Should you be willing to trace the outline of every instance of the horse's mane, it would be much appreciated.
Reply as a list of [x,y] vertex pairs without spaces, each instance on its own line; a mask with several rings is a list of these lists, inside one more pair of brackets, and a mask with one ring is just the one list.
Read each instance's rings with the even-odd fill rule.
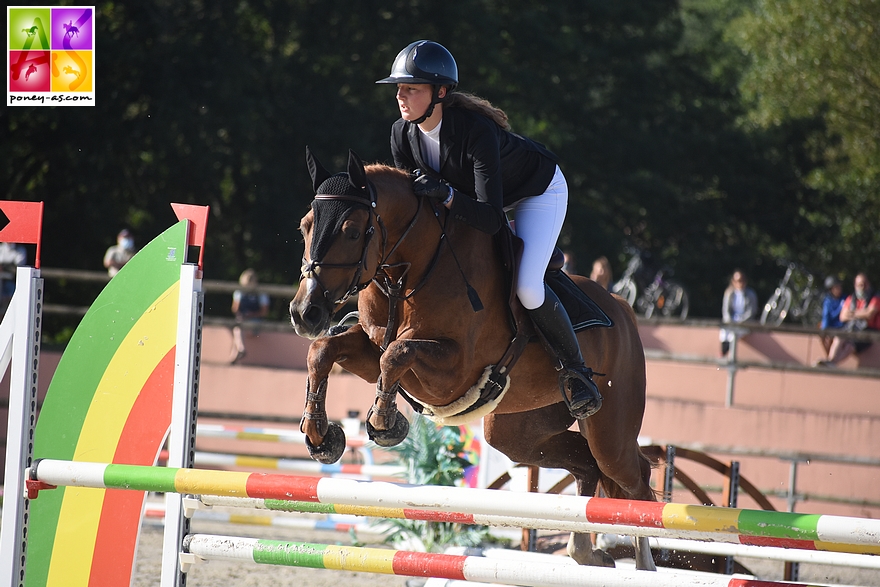
[[380,192],[384,192],[409,188],[411,190],[412,184],[410,174],[403,170],[380,163],[374,163],[365,166],[365,171],[368,177]]
[[393,181],[399,181],[399,177],[408,177],[409,175],[406,171],[380,163],[373,163],[365,165],[365,171],[374,182],[379,177],[398,177]]

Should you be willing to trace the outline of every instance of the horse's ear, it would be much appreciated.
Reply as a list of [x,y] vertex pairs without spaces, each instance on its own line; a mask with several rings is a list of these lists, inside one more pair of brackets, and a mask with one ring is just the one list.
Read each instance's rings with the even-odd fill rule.
[[363,162],[357,154],[353,150],[349,150],[348,173],[351,185],[359,189],[364,189],[367,185],[366,175]]
[[306,161],[313,184],[313,188],[316,193],[321,184],[323,184],[331,175],[312,154],[308,146],[306,146]]

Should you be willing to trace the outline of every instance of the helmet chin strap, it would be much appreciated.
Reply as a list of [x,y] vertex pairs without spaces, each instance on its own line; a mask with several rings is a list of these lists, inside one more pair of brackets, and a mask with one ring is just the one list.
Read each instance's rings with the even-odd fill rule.
[[434,85],[432,88],[432,98],[430,103],[425,112],[422,116],[415,120],[411,121],[412,123],[417,125],[423,122],[433,114],[434,106],[443,101],[438,96],[440,86]]

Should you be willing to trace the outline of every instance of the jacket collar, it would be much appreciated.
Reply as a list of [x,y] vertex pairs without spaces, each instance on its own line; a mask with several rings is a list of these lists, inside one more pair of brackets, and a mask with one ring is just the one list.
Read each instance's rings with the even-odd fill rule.
[[[440,169],[442,170],[448,158],[450,147],[453,143],[456,135],[456,112],[454,108],[443,110],[443,120],[440,132]],[[428,175],[432,175],[436,173],[428,165],[422,156],[421,143],[421,132],[417,124],[407,123],[408,129],[407,137],[409,142],[411,151],[420,169]]]

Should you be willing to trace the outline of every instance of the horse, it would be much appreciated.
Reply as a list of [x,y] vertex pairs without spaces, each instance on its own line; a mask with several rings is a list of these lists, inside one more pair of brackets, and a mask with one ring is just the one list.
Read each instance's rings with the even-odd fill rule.
[[[380,164],[366,165],[350,150],[347,171],[331,175],[307,149],[307,161],[316,195],[311,209],[299,222],[305,246],[300,284],[288,308],[296,334],[312,339],[307,356],[306,403],[300,427],[312,457],[327,464],[340,459],[346,439],[339,425],[328,422],[325,407],[328,377],[334,363],[376,386],[376,396],[366,418],[367,432],[377,444],[390,447],[406,438],[408,422],[395,406],[398,391],[436,421],[452,425],[483,416],[485,440],[516,463],[568,470],[574,476],[578,495],[594,496],[600,483],[607,497],[657,501],[650,484],[651,463],[641,451],[637,440],[645,408],[646,364],[634,313],[629,304],[583,276],[570,277],[607,315],[614,326],[581,330],[577,337],[605,400],[600,411],[575,423],[561,397],[555,362],[539,341],[529,341],[500,384],[494,399],[470,412],[492,366],[498,364],[515,335],[509,302],[510,289],[491,237],[455,219],[451,211],[414,195],[409,173]],[[602,550],[594,549],[589,534],[571,534],[567,553],[580,564],[614,567],[614,559]],[[358,322],[351,326],[332,326],[333,315],[357,292]],[[637,568],[655,569],[646,537],[636,540]]]
[[62,23],[62,26],[66,29],[65,36],[71,38],[76,34],[78,37],[79,29],[74,24],[73,26],[72,20],[68,23]]

